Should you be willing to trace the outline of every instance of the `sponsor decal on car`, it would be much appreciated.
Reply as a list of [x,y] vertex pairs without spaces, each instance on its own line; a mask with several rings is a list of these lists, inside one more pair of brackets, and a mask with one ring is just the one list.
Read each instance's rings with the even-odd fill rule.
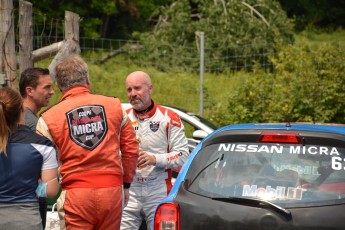
[[287,169],[288,170],[292,170],[296,172],[300,175],[320,175],[320,173],[318,171],[319,166],[314,166],[304,165],[306,166],[301,165],[287,164],[278,165],[274,164],[273,167],[274,169],[278,171],[282,171]]
[[[282,154],[286,146],[280,145],[266,145],[244,144],[226,144],[224,143],[219,145],[218,151],[244,152],[253,153],[271,153]],[[322,155],[340,155],[340,154],[336,147],[320,146],[289,146],[289,154],[299,154]]]
[[244,185],[243,188],[242,196],[247,197],[257,197],[268,200],[284,199],[288,199],[301,200],[302,198],[302,194],[306,189],[290,187],[276,186],[275,188],[269,185],[265,187],[258,187],[258,185]]

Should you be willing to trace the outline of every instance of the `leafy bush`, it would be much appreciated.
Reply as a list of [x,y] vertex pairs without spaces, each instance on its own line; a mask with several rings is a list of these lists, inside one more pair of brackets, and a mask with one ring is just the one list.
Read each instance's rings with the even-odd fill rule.
[[312,49],[307,45],[293,45],[277,47],[278,53],[270,58],[275,67],[273,73],[265,72],[261,68],[251,73],[237,73],[237,82],[233,92],[228,98],[228,105],[226,109],[216,108],[212,116],[215,117],[217,122],[223,125],[232,123],[253,122],[283,122],[288,120],[292,121],[307,122],[324,122],[345,123],[345,103],[343,99],[345,95],[345,80],[344,76],[345,66],[345,55],[344,57],[345,46],[341,43],[336,43],[330,44],[328,43]]

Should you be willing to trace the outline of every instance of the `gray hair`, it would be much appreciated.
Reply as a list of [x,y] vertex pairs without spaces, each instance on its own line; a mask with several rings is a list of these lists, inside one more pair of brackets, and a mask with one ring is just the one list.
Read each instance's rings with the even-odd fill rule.
[[56,81],[58,86],[62,92],[63,92],[74,86],[79,85],[87,86],[88,74],[88,67],[86,63],[80,56],[76,54],[73,54],[64,59],[57,65],[55,69],[56,77]]

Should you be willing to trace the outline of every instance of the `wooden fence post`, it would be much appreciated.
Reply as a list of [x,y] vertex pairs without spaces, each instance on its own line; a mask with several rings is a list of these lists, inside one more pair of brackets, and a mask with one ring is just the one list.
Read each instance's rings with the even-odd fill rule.
[[32,53],[33,49],[33,33],[32,10],[32,3],[20,0],[19,5],[19,65],[20,73],[22,73],[25,69],[34,67],[33,61],[33,57]]
[[15,49],[15,38],[14,29],[13,4],[12,0],[0,0],[0,87],[5,85],[17,88],[16,79],[16,67],[17,65]]
[[71,39],[78,43],[79,43],[79,25],[80,19],[79,15],[69,11],[66,11],[65,14],[65,38],[66,40]]
[[79,15],[72,12],[66,11],[65,14],[65,41],[61,48],[54,58],[49,66],[50,74],[50,75],[54,81],[55,79],[55,67],[60,61],[68,56],[73,53],[78,54],[80,54],[79,35],[79,25],[80,19]]
[[79,25],[80,19],[79,15],[68,11],[65,12],[65,36],[64,40],[33,51],[33,32],[32,9],[32,3],[20,0],[19,5],[19,47],[19,60],[17,61],[15,46],[14,19],[13,13],[14,9],[12,0],[0,0],[0,88],[7,85],[8,86],[17,88],[18,82],[16,77],[18,61],[20,70],[18,75],[26,69],[34,66],[34,62],[38,61],[56,54],[56,56],[48,67],[51,72],[52,79],[55,79],[55,67],[58,62],[72,53],[80,54],[79,35]]

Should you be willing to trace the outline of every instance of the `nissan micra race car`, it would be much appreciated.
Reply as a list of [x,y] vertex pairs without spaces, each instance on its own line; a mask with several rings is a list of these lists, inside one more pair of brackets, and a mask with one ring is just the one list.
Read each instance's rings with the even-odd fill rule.
[[345,126],[320,124],[291,124],[250,124],[232,125],[221,128],[206,137],[194,150],[182,168],[170,194],[161,203],[156,210],[154,221],[154,230],[229,229],[258,229],[262,230],[275,229],[287,230],[294,229],[315,229],[320,230],[345,229]]

